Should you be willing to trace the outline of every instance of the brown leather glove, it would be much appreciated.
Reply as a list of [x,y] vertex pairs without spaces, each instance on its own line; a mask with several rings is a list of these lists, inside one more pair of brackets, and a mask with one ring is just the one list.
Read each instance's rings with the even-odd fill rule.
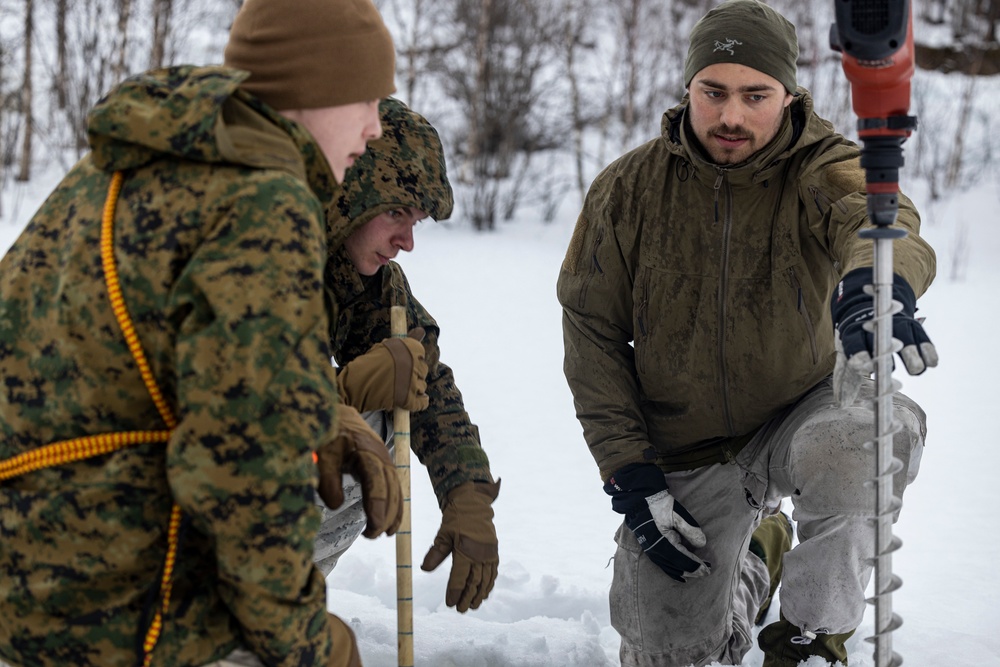
[[432,546],[424,558],[421,569],[428,572],[436,569],[448,555],[452,554],[452,566],[446,593],[446,605],[464,613],[469,609],[477,609],[492,589],[497,576],[499,562],[497,537],[493,521],[494,514],[491,505],[499,493],[500,480],[493,483],[466,482],[451,490],[443,510],[442,524]]
[[426,376],[428,372],[424,348],[421,342],[425,332],[419,327],[410,331],[407,338],[392,337],[374,345],[369,351],[346,364],[337,375],[338,390],[344,402],[362,412],[374,410],[389,410],[398,407],[411,411],[424,410],[428,405]]
[[338,433],[333,441],[322,446],[316,451],[319,474],[319,495],[329,508],[336,509],[344,502],[342,476],[345,472],[355,477],[362,487],[362,501],[368,524],[363,534],[372,539],[383,532],[393,536],[401,522],[403,507],[401,486],[395,466],[383,442],[353,407],[341,404],[338,408],[339,424]]
[[353,631],[342,619],[328,612],[327,616],[331,625],[331,633],[333,644],[332,660],[329,667],[362,667],[362,664]]

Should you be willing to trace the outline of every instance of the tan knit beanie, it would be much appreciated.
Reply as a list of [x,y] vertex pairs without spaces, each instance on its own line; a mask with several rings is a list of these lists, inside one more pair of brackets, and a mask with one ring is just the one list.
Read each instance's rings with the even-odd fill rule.
[[241,87],[277,110],[329,107],[384,98],[394,92],[395,53],[392,39],[379,13],[370,0],[245,0],[233,23],[224,57],[224,65],[251,72]]

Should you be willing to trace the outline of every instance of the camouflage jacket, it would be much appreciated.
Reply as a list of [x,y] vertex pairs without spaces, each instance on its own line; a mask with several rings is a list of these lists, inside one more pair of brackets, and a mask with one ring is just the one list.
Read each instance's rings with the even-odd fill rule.
[[[872,264],[872,243],[857,236],[858,230],[870,226],[858,149],[813,112],[811,96],[800,90],[774,140],[745,164],[723,167],[705,160],[684,119],[687,101],[664,114],[662,135],[618,159],[598,176],[588,194],[558,280],[558,296],[564,312],[565,371],[589,446],[604,479],[628,463],[654,460],[666,469],[687,469],[722,461],[735,455],[757,428],[833,371],[835,353],[829,299],[841,274]],[[901,195],[898,224],[911,234],[895,243],[895,268],[920,296],[935,274],[935,253],[919,236],[919,217],[910,200]]]
[[332,231],[342,236],[331,237],[331,248],[336,248],[327,269],[327,284],[341,310],[331,333],[331,345],[336,361],[341,367],[390,335],[390,307],[405,303],[409,328],[420,326],[426,330],[424,342],[428,364],[428,409],[411,414],[411,449],[426,467],[439,502],[443,504],[449,491],[465,481],[493,482],[487,456],[481,446],[479,433],[466,411],[451,369],[440,361],[439,326],[413,295],[400,265],[392,261],[373,276],[363,277],[354,269],[340,241],[380,213],[405,206],[421,210],[438,220],[445,219],[451,214],[453,200],[440,141],[435,130],[424,118],[392,98],[382,102],[383,136],[372,143],[349,171],[329,213]]
[[337,396],[328,343],[331,306],[322,285],[327,252],[322,201],[330,201],[335,182],[325,159],[308,133],[236,88],[246,73],[220,68],[180,68],[154,71],[127,80],[96,105],[87,122],[92,150],[59,184],[0,263],[0,462],[50,443],[105,433],[166,428],[146,389],[109,304],[99,246],[102,212],[112,171],[125,172],[114,221],[116,258],[124,299],[156,381],[178,423],[167,443],[142,445],[0,481],[0,658],[18,665],[135,665],[159,592],[168,517],[173,501],[183,510],[173,590],[153,665],[204,665],[243,645],[269,665],[327,665],[333,652],[324,579],[310,560],[320,515],[312,500],[317,477],[311,451],[333,434]]

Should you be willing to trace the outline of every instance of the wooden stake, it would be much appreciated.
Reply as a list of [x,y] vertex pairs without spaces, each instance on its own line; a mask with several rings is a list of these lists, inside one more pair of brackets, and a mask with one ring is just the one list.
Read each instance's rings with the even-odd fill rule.
[[[396,547],[397,602],[397,627],[398,667],[414,667],[413,628],[411,503],[410,444],[410,411],[396,407],[393,413],[394,435],[394,460],[401,484],[403,497],[403,510],[401,522],[395,537]],[[407,331],[406,310],[404,306],[391,306],[391,332],[394,337],[406,337]]]

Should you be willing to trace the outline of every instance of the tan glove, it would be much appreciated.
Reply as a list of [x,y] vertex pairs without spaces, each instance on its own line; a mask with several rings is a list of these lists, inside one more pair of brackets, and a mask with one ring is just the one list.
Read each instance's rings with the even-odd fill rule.
[[499,492],[500,480],[492,484],[467,482],[451,490],[443,510],[442,524],[432,546],[424,558],[421,569],[428,572],[436,569],[448,555],[452,554],[452,566],[446,593],[446,605],[464,613],[469,609],[477,609],[488,596],[497,577],[499,560],[497,536],[493,522],[494,513],[491,506]]
[[329,508],[336,509],[344,502],[342,475],[347,473],[355,477],[362,487],[362,501],[368,524],[363,534],[372,539],[383,532],[393,536],[401,522],[403,507],[401,486],[395,466],[383,442],[353,407],[341,404],[338,408],[339,422],[338,434],[333,441],[322,446],[316,451],[319,474],[319,495]]
[[362,664],[353,631],[342,619],[328,612],[327,616],[331,626],[331,633],[333,644],[332,660],[329,667],[362,667]]
[[407,338],[392,337],[374,345],[369,351],[346,364],[337,375],[338,390],[344,402],[362,412],[374,410],[389,410],[398,407],[411,411],[424,410],[428,405],[426,376],[428,372],[424,348],[421,342],[425,332],[419,327],[410,331]]

